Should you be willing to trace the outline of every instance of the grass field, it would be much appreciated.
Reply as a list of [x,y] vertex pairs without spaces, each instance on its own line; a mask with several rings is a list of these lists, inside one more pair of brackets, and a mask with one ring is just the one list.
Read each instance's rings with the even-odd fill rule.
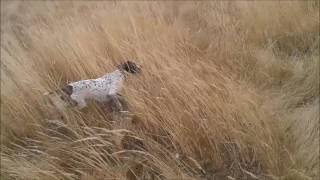
[[[319,1],[266,1],[262,2],[244,1],[193,1],[166,2],[160,1],[149,2],[143,1],[42,1],[1,1],[1,179],[21,179],[25,180],[68,179],[94,180],[99,179],[230,179],[310,180],[319,178],[319,41]],[[112,122],[95,103],[82,111],[69,109],[61,113],[42,95],[75,80],[94,78],[114,70],[116,65],[126,60],[133,60],[144,68],[141,76],[130,76],[125,85],[123,94],[128,101],[133,114],[132,118],[123,118]]]

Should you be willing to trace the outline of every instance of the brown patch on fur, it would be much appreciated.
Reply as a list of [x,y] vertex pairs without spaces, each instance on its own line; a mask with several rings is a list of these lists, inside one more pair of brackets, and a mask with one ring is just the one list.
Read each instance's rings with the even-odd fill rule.
[[73,92],[73,87],[70,85],[66,85],[66,86],[62,88],[62,91],[68,95],[70,96]]
[[131,61],[127,61],[123,63],[118,66],[118,68],[130,73],[134,74],[139,73],[141,72],[141,68],[138,65]]
[[73,86],[69,85],[64,86],[66,87],[61,88],[62,93],[58,91],[58,94],[61,94],[59,95],[61,100],[62,99],[65,102],[72,106],[77,106],[77,102],[75,100],[71,99],[71,96],[73,92]]

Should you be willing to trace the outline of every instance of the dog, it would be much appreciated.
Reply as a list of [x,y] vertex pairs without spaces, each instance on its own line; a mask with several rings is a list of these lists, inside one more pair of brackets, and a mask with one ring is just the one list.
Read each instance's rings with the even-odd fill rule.
[[[124,80],[126,79],[129,74],[137,74],[141,73],[141,67],[135,63],[131,61],[127,61],[118,65],[116,70],[110,73],[108,73],[96,79],[92,79],[82,80],[75,82],[70,83],[60,89],[56,91],[57,94],[60,94],[60,98],[69,105],[73,107],[77,107],[78,109],[82,109],[87,106],[87,102],[90,100],[96,101],[102,104],[109,103],[107,104],[112,104],[112,109],[115,111],[122,111],[122,105],[124,101],[120,93],[122,89]],[[52,94],[55,92],[48,93],[45,93],[45,95]],[[60,107],[61,110],[61,104]]]

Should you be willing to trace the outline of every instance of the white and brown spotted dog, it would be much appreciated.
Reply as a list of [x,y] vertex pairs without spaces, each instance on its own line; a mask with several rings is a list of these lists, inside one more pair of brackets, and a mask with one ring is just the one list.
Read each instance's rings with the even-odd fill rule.
[[[79,81],[70,83],[57,91],[56,90],[57,94],[60,94],[60,98],[69,105],[74,106],[81,109],[87,106],[87,101],[93,100],[103,104],[109,102],[113,105],[112,109],[118,111],[122,111],[122,102],[121,104],[122,98],[120,94],[119,94],[122,89],[123,83],[126,78],[128,74],[137,74],[141,72],[141,67],[131,61],[127,61],[117,66],[118,69],[110,73],[108,73],[103,76],[96,79],[81,80]],[[65,108],[60,103],[56,104],[60,110]],[[53,92],[47,93],[44,95],[53,94]]]

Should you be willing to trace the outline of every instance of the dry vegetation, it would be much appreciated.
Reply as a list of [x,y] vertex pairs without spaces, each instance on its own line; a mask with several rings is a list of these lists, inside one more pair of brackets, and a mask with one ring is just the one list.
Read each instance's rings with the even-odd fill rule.
[[[271,179],[285,180],[316,179],[319,175],[319,1],[255,2],[250,1],[186,2],[102,2],[70,2],[66,1],[44,2],[1,1],[1,179],[81,179],[85,180],[106,179]],[[115,65],[126,59],[133,59],[143,66],[143,74],[138,77],[131,76],[126,83],[124,94],[130,104],[134,116],[113,121],[106,117],[95,104],[81,112],[71,109],[61,114],[45,100],[42,94],[72,81],[96,77],[114,69]]]

